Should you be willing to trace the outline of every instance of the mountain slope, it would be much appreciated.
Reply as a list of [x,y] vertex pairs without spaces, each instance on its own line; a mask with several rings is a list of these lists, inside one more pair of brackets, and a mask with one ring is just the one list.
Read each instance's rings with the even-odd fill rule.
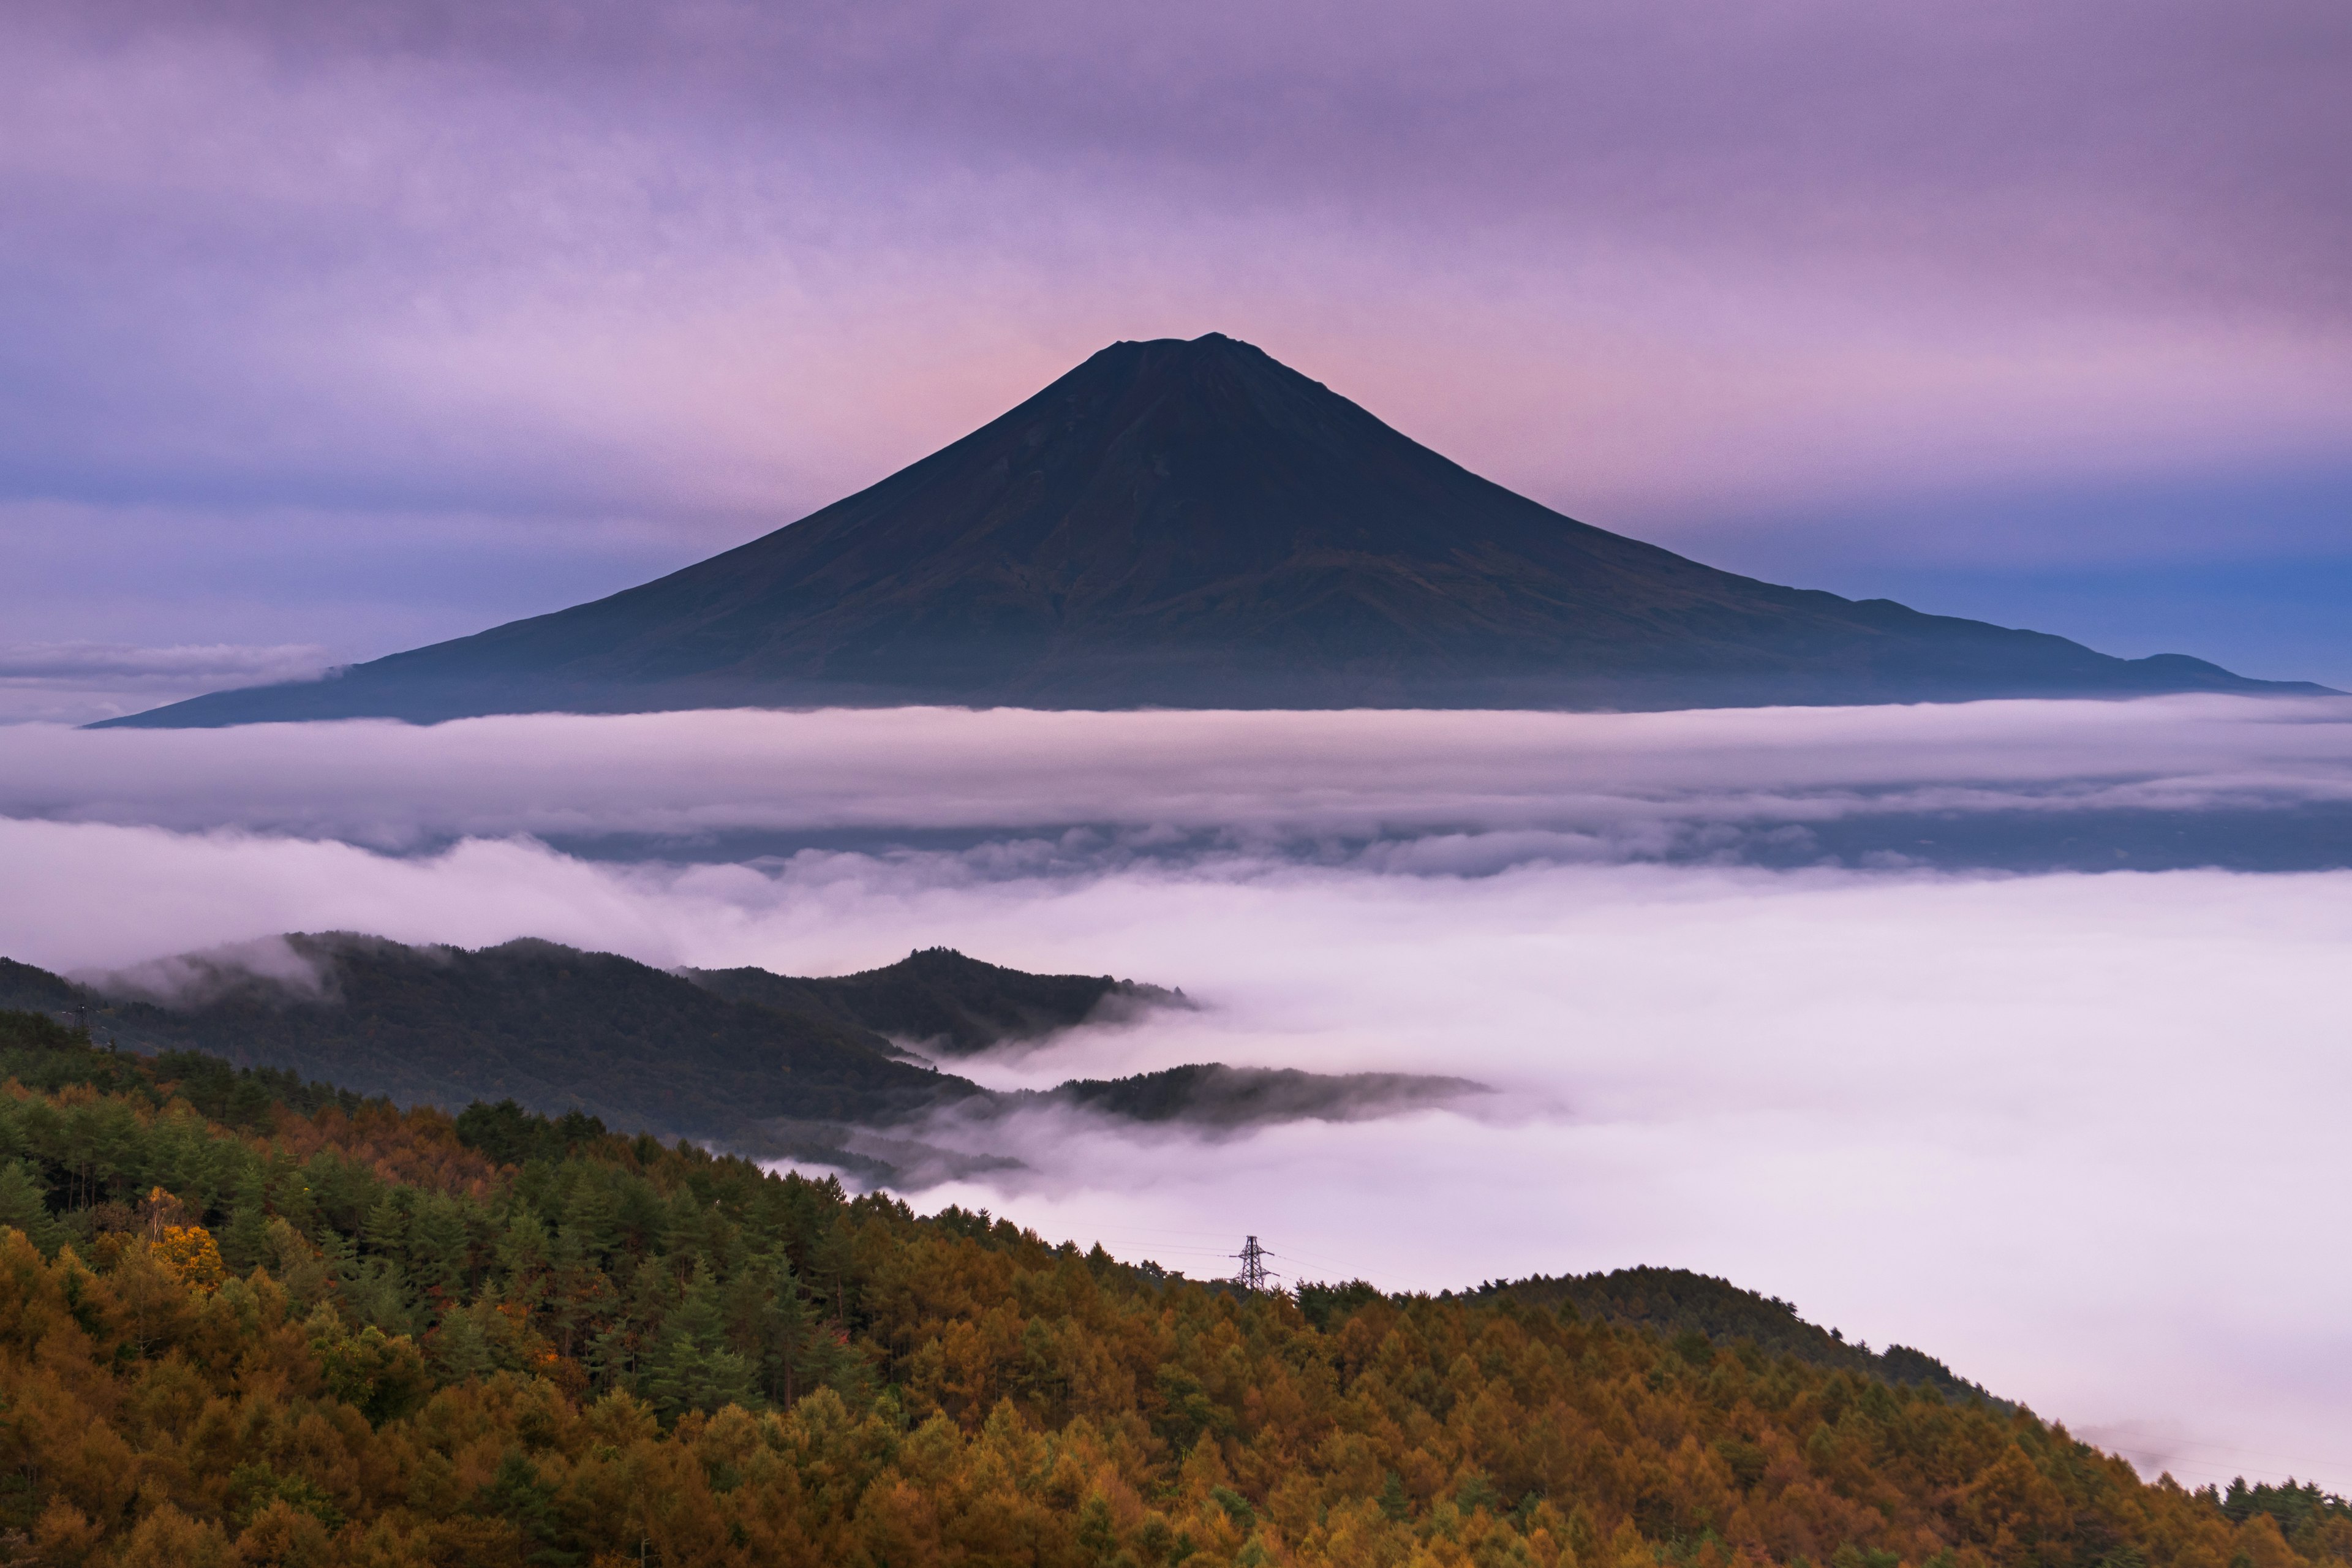
[[740,548],[609,598],[361,665],[331,680],[215,694],[110,722],[168,727],[370,715],[425,721],[489,712],[946,702],[1070,708],[1423,706],[1646,707],[2315,688],[2250,681],[2182,655],[2117,660],[2058,637],[1759,583],[1580,523],[1470,473],[1250,345],[1215,335],[1112,345],[994,422],[859,493]]

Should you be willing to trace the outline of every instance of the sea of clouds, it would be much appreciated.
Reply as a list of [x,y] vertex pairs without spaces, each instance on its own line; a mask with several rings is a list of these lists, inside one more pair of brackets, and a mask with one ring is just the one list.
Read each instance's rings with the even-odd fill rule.
[[[1263,1237],[1290,1278],[1362,1278],[1398,1289],[1656,1262],[1724,1275],[1878,1345],[1896,1340],[2183,1479],[2302,1474],[2352,1487],[2352,1368],[2338,1203],[2352,1171],[2342,1123],[2352,1087],[2341,979],[2352,952],[2352,887],[2337,814],[2352,797],[2352,700],[2198,700],[1640,715],[830,712],[488,719],[424,728],[374,722],[198,731],[0,730],[0,953],[62,971],[123,968],[184,952],[325,928],[473,946],[533,934],[657,962],[840,973],[938,942],[1027,970],[1114,973],[1181,987],[1200,1004],[973,1064],[974,1076],[1009,1089],[1196,1062],[1465,1075],[1497,1092],[1447,1110],[1207,1136],[1045,1110],[934,1134],[1017,1153],[1022,1168],[909,1194],[920,1208],[955,1200],[1198,1275],[1223,1272],[1244,1233]],[[2143,864],[2149,823],[2227,844],[2279,823],[2258,874],[2176,853],[2161,870],[2016,870],[1985,844],[2049,841],[2056,821],[2081,864]],[[1898,823],[1908,852],[1851,833],[1854,822]]]
[[[2176,697],[2128,702],[2063,701],[1613,714],[1413,711],[1092,713],[926,709],[488,718],[423,727],[368,721],[217,730],[90,731],[16,725],[0,749],[0,813],[13,817],[287,835],[403,852],[519,835],[609,852],[614,843],[666,859],[726,858],[729,846],[1031,842],[1084,828],[1137,852],[1176,842],[1265,852],[1387,845],[1398,868],[1473,870],[1537,858],[1606,859],[1731,848],[1740,828],[1807,829],[1869,818],[2080,822],[2101,815],[2334,810],[2352,805],[2352,700]],[[1451,861],[1466,839],[1517,835]]]

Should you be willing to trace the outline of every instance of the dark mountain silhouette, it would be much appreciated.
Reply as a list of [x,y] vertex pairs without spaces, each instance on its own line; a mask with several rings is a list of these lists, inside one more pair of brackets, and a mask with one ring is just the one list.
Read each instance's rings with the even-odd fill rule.
[[1250,345],[1215,335],[1112,345],[994,422],[869,489],[733,551],[608,598],[354,667],[325,681],[214,694],[109,723],[173,727],[371,715],[425,721],[490,712],[935,702],[1056,708],[1437,706],[1630,707],[1949,700],[2000,696],[2321,689],[2250,680],[2183,655],[2118,660],[2059,637],[1746,579],[1581,523],[1475,476]]
[[239,1068],[285,1071],[408,1105],[506,1101],[543,1114],[579,1112],[621,1131],[688,1138],[751,1154],[821,1161],[885,1182],[942,1178],[1011,1160],[937,1148],[922,1141],[925,1120],[951,1109],[971,1122],[1050,1103],[1135,1121],[1182,1121],[1219,1129],[1270,1121],[1360,1118],[1444,1101],[1478,1086],[1411,1075],[1328,1075],[1205,1064],[1123,1079],[1075,1081],[1052,1091],[999,1094],[908,1059],[891,1036],[963,1053],[1161,1005],[1185,1005],[1180,993],[1108,977],[1032,975],[933,948],[881,969],[839,978],[801,979],[754,968],[670,973],[625,957],[528,939],[475,951],[331,931],[181,956],[81,984],[0,958],[0,1007],[45,1016],[141,1057],[203,1054]]
[[582,1110],[619,1127],[769,1154],[821,1153],[803,1129],[781,1138],[766,1124],[779,1117],[807,1124],[899,1121],[981,1089],[903,1059],[887,1039],[853,1023],[740,1002],[627,958],[527,939],[474,952],[336,932],[285,937],[292,961],[257,962],[253,949],[193,954],[96,979],[69,1005],[57,1001],[56,978],[17,964],[0,977],[0,1005],[51,1011],[83,1005],[93,1037],[140,1052],[195,1049],[245,1067],[282,1068],[404,1104],[510,1100],[540,1111]]
[[1444,1076],[1376,1072],[1327,1075],[1289,1068],[1238,1068],[1213,1062],[1184,1065],[1116,1079],[1070,1079],[1048,1090],[1028,1090],[997,1098],[996,1105],[1056,1104],[1083,1107],[1139,1121],[1182,1121],[1198,1125],[1234,1130],[1291,1120],[1353,1121],[1448,1103],[1494,1091],[1475,1080]]

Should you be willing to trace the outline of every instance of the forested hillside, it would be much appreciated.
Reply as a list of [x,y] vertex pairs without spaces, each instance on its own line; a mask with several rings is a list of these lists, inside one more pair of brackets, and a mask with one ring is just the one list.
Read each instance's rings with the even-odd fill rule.
[[1880,1352],[1802,1320],[1791,1303],[1737,1287],[1727,1281],[1679,1269],[1640,1267],[1582,1276],[1546,1277],[1483,1285],[1476,1294],[1484,1300],[1506,1294],[1523,1303],[1555,1311],[1567,1304],[1583,1314],[1652,1328],[1668,1338],[1695,1333],[1713,1340],[1742,1341],[1832,1370],[1851,1370],[1895,1383],[1927,1384],[1950,1394],[1988,1396],[1980,1386],[1957,1376],[1939,1360],[1910,1347],[1892,1344]]
[[2273,1568],[2352,1560],[2352,1511],[2314,1488],[2190,1490],[2148,1482],[2032,1415],[1685,1330],[1674,1338],[1505,1289],[1462,1298],[1387,1297],[1361,1284],[1255,1295],[1044,1240],[982,1213],[918,1218],[901,1203],[566,1119],[479,1104],[453,1118],[190,1056],[146,1058],[97,1049],[46,1017],[0,1018],[0,1563],[690,1564],[1404,1565],[1727,1568],[1732,1564]]

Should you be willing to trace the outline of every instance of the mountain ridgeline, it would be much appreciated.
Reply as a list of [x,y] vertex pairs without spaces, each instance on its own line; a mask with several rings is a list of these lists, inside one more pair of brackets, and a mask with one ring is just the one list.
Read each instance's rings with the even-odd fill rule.
[[106,722],[168,728],[365,716],[426,721],[491,713],[947,703],[1045,708],[1663,708],[2218,691],[2321,691],[2309,684],[2252,681],[2181,654],[2120,660],[2060,637],[1755,581],[1584,524],[1473,474],[1249,344],[1214,335],[1111,345],[991,424],[862,491],[728,552],[604,599],[358,665],[327,680],[218,693]]
[[905,1568],[1013,1563],[1043,1568],[2337,1568],[2352,1562],[2352,1504],[2307,1482],[2186,1489],[1951,1379],[1891,1375],[1770,1301],[1673,1269],[1536,1280],[1435,1297],[1312,1281],[1287,1294],[1199,1280],[952,1206],[921,1218],[900,1201],[563,1116],[477,1105],[456,1118],[196,1055],[111,1052],[40,1013],[0,1013],[0,1563],[122,1568],[475,1568],[705,1564],[717,1568]]
[[715,995],[917,1043],[929,1055],[966,1055],[1010,1043],[1039,1039],[1086,1021],[1107,1022],[1133,1017],[1153,1007],[1185,1006],[1182,992],[1111,977],[1037,975],[982,963],[948,949],[932,947],[883,969],[827,979],[798,979],[754,967],[679,972]]
[[935,947],[878,970],[835,978],[794,978],[755,968],[668,973],[622,956],[525,939],[478,951],[404,944],[352,933],[301,934],[156,962],[82,984],[0,959],[0,1005],[86,1023],[97,1037],[141,1053],[203,1051],[244,1067],[270,1067],[414,1106],[509,1100],[536,1112],[585,1114],[630,1131],[695,1140],[750,1154],[818,1162],[898,1184],[947,1177],[971,1163],[923,1140],[925,1123],[943,1116],[982,1127],[1012,1112],[1056,1106],[1137,1121],[1192,1121],[1210,1131],[1275,1120],[1353,1119],[1479,1092],[1466,1080],[1404,1075],[1328,1075],[1208,1063],[1126,1080],[1081,1080],[1050,1090],[996,1094],[910,1054],[963,1055],[1190,1004],[1180,992],[1107,976],[1030,975]]

